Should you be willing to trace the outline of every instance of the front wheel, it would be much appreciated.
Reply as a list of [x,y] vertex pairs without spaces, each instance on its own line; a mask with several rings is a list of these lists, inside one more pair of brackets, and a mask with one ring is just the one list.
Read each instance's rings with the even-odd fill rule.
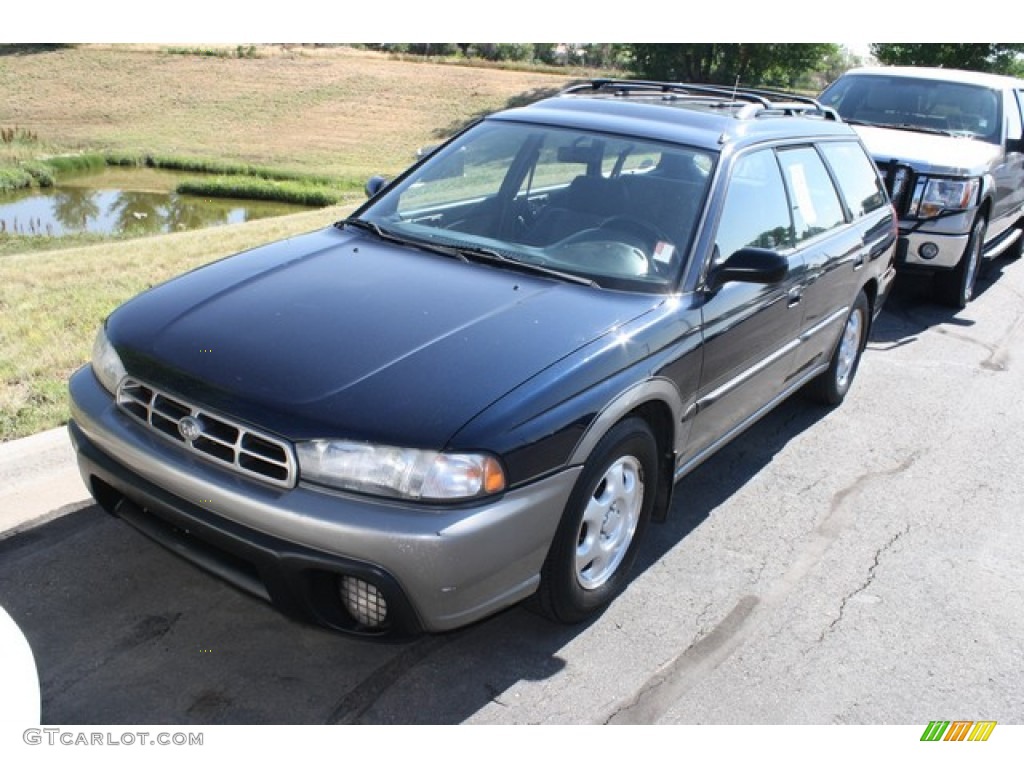
[[657,444],[652,431],[641,418],[629,418],[616,425],[598,444],[583,470],[573,490],[543,567],[537,601],[540,611],[552,619],[564,623],[579,622],[604,609],[624,587],[657,494],[658,476]]
[[956,267],[950,271],[937,273],[934,278],[934,288],[936,297],[941,303],[962,310],[974,297],[976,281],[981,268],[982,254],[987,223],[983,216],[979,216],[972,229],[965,252]]
[[814,398],[828,405],[839,405],[845,398],[851,386],[867,341],[870,324],[870,306],[865,293],[861,291],[849,313],[827,370],[811,383],[811,393]]

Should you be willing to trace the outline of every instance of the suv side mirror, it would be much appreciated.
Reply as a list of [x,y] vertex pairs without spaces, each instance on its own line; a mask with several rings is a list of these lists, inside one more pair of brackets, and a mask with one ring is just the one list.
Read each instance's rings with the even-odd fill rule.
[[785,278],[789,268],[788,259],[774,250],[755,247],[746,247],[735,252],[709,274],[707,281],[707,288],[713,291],[729,282],[740,282],[762,284],[769,284],[779,282]]
[[1006,140],[1006,151],[1009,153],[1020,153],[1024,152],[1024,139],[1016,138],[1011,138]]

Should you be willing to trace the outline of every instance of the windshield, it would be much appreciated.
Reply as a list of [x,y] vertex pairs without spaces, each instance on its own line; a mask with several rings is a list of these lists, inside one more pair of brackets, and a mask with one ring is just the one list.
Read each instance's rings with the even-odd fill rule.
[[709,152],[680,146],[575,130],[491,120],[478,125],[432,155],[408,176],[390,187],[356,215],[361,222],[375,225],[380,235],[447,248],[460,258],[485,260],[499,267],[542,267],[548,274],[580,277],[604,287],[663,292],[675,284],[706,197],[714,158]]
[[843,119],[850,122],[971,137],[993,143],[999,143],[1001,119],[998,93],[982,86],[901,76],[849,75],[839,79],[822,94],[820,100],[824,105],[835,107]]

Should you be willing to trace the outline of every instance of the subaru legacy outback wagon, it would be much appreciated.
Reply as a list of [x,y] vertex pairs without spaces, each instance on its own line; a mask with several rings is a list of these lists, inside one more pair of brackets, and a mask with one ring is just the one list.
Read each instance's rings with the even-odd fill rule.
[[288,612],[341,630],[366,635],[446,630],[474,621],[527,598],[555,621],[577,622],[604,608],[624,586],[647,523],[668,514],[675,482],[790,394],[804,387],[828,404],[839,404],[851,387],[871,324],[891,284],[897,221],[880,178],[855,132],[815,102],[778,94],[632,81],[599,81],[478,121],[389,183],[374,182],[370,201],[332,227],[223,259],[150,290],[111,313],[96,339],[92,363],[71,377],[72,437],[85,481],[100,505],[173,550]]

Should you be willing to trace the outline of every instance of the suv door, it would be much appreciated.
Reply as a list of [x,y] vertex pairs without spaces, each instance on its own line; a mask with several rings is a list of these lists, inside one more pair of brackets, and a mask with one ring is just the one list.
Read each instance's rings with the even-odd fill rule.
[[731,255],[745,246],[768,248],[786,256],[789,266],[786,276],[779,282],[765,285],[731,281],[712,291],[706,291],[702,309],[703,341],[703,366],[690,439],[681,463],[686,463],[720,442],[774,400],[783,389],[793,363],[803,311],[799,296],[804,270],[803,261],[793,248],[793,231],[786,191],[774,150],[763,149],[740,156],[733,163],[707,269],[709,275]]
[[990,241],[1002,233],[1017,221],[1024,206],[1024,153],[1019,152],[1021,140],[1024,136],[1024,127],[1019,100],[1024,94],[1007,89],[1003,94],[1004,122],[1006,129],[1002,142],[1003,150],[1000,160],[992,170],[996,190],[993,202],[993,208],[986,239]]

